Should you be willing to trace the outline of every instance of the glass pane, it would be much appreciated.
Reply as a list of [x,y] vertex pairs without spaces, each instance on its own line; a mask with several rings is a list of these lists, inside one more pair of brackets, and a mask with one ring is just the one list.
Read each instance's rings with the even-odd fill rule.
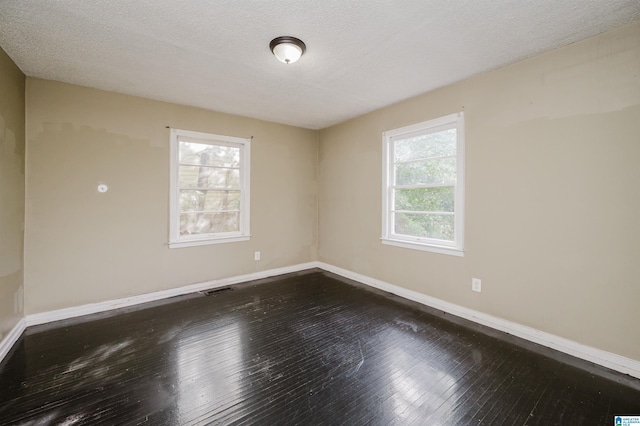
[[418,237],[431,238],[449,241],[454,241],[454,215],[410,214],[412,213],[395,213],[394,224],[396,234]]
[[239,231],[239,212],[227,212],[223,213],[184,213],[180,215],[180,235],[192,235],[230,232]]
[[456,183],[456,157],[449,158],[445,158],[397,164],[396,167],[396,185],[414,185],[423,184],[446,183]]
[[456,156],[456,128],[447,130],[394,141],[395,152],[394,155],[395,162],[399,162],[441,156]]
[[183,188],[204,188],[208,187],[229,188],[239,188],[240,169],[217,168],[201,166],[180,166],[179,171],[179,186]]
[[454,212],[454,186],[427,188],[407,189],[401,189],[395,190],[395,210],[424,211],[449,212]]
[[179,142],[179,163],[183,164],[204,165],[222,167],[233,167],[238,168],[240,163],[240,147],[214,145],[188,142]]
[[179,202],[180,204],[180,212],[192,212],[236,210],[240,210],[240,191],[231,190],[227,191],[205,190],[181,190]]

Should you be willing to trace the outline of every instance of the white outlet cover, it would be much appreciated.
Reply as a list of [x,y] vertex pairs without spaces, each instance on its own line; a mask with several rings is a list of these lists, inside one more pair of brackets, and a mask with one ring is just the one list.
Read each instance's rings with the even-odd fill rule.
[[472,278],[472,290],[476,292],[481,292],[481,280],[476,278]]

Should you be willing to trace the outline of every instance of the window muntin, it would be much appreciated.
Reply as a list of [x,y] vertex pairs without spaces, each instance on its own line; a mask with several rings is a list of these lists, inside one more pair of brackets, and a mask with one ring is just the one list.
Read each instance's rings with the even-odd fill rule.
[[249,177],[250,139],[181,130],[171,129],[171,182],[170,247],[178,247],[245,240],[249,239]]
[[387,132],[383,136],[384,177],[383,188],[383,243],[450,254],[462,255],[463,247],[464,161],[464,130],[463,113],[459,113]]

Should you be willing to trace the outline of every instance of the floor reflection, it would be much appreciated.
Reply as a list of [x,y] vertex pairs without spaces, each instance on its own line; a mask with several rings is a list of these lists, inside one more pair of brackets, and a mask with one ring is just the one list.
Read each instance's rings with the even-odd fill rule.
[[209,424],[348,425],[381,424],[412,425],[487,424],[549,424],[578,415],[602,425],[616,413],[639,411],[640,391],[606,380],[474,330],[336,280],[321,272],[278,279],[271,284],[247,285],[207,296],[195,295],[74,324],[68,323],[28,331],[9,358],[0,367],[0,424],[45,425],[52,424],[103,425],[124,424],[177,425]]
[[177,416],[181,424],[203,421],[210,417],[214,417],[238,403],[238,397],[241,393],[241,381],[242,377],[244,328],[242,318],[235,316],[226,320],[200,326],[190,332],[188,337],[181,338],[177,346],[176,368],[177,374]]
[[390,325],[379,336],[384,352],[385,362],[379,366],[386,369],[385,379],[391,388],[391,395],[383,404],[387,417],[401,424],[437,424],[436,419],[451,419],[453,414],[453,402],[458,391],[455,377],[448,373],[452,370],[452,362],[445,349],[438,345],[417,337],[418,330],[415,324],[400,323],[395,325]]

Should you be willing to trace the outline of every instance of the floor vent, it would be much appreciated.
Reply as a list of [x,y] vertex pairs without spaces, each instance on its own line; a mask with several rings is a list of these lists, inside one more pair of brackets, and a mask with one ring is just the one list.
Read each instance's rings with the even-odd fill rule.
[[216,288],[208,290],[202,291],[200,293],[206,296],[210,296],[210,295],[226,291],[228,291],[232,290],[232,287],[223,287],[219,288]]

